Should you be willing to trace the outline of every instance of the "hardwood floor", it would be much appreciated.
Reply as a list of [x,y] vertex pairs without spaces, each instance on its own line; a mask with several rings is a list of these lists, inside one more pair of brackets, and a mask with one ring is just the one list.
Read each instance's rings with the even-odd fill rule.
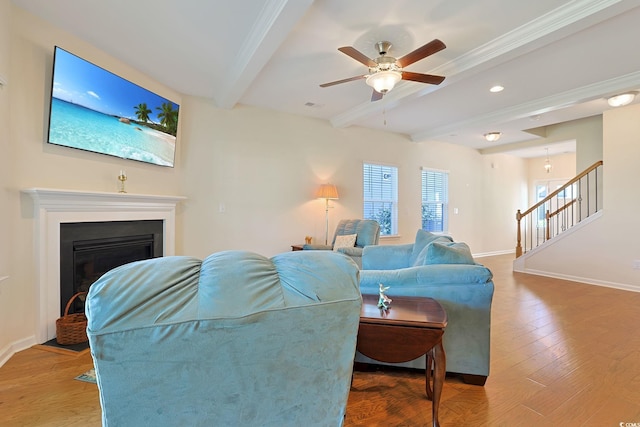
[[[494,273],[495,291],[492,310],[491,373],[484,387],[466,385],[457,377],[447,377],[440,406],[440,424],[446,426],[617,426],[621,423],[640,423],[640,293],[630,292],[511,272],[512,255],[478,258]],[[0,426],[100,426],[100,415],[97,386],[72,379],[92,367],[90,355],[72,356],[32,348],[16,354],[0,370]],[[431,407],[424,394],[424,373],[413,371],[386,370],[367,372],[356,372],[349,398],[345,426],[418,426],[431,424]]]

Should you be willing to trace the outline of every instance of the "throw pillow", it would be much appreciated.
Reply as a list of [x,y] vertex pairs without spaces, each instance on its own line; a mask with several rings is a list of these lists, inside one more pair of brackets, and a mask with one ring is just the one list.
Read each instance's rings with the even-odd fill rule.
[[409,265],[412,266],[423,265],[424,258],[424,254],[423,250],[432,242],[437,239],[441,239],[443,238],[452,241],[452,239],[448,236],[437,235],[421,229],[419,229],[416,234],[415,242],[412,251],[409,261]]
[[418,266],[427,265],[426,261],[429,248],[434,243],[438,242],[448,244],[452,242],[448,236],[439,236],[433,240],[422,249],[414,261],[410,266]]
[[428,246],[425,265],[440,264],[475,264],[475,263],[470,250],[467,244],[461,242],[455,243],[451,242],[447,243],[437,242],[433,242]]
[[352,247],[356,246],[355,245],[357,234],[352,234],[348,235],[340,235],[336,236],[335,243],[334,241],[333,251],[338,251],[339,248]]

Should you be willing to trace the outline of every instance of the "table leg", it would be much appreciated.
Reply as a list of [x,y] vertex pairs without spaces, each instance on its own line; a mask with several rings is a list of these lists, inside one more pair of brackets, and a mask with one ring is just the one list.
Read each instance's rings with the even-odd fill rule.
[[426,353],[426,393],[428,400],[433,400],[433,390],[432,386],[433,378],[434,360],[433,355],[433,349]]
[[433,395],[432,404],[432,411],[433,427],[439,427],[438,414],[439,405],[446,372],[446,363],[445,352],[441,341],[432,349],[434,361]]

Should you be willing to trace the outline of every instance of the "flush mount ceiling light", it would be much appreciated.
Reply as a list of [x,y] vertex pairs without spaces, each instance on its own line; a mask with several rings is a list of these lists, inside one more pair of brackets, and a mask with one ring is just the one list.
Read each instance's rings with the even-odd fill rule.
[[489,142],[494,142],[498,140],[501,137],[502,133],[500,132],[490,132],[484,134],[484,138]]
[[608,98],[608,104],[613,107],[618,107],[630,104],[634,100],[637,93],[636,91],[632,91],[616,95]]
[[494,85],[488,90],[493,93],[502,92],[500,91],[504,90],[504,87],[500,85]]

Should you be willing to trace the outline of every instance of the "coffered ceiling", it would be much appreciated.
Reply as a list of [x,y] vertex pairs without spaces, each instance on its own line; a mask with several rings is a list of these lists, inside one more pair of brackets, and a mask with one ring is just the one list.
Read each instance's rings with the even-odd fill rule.
[[[624,91],[640,89],[640,55],[633,49],[640,38],[640,0],[430,0],[236,0],[232,1],[178,0],[11,0],[14,4],[69,32],[181,93],[208,98],[222,109],[244,104],[327,120],[335,127],[359,126],[401,133],[418,143],[436,139],[481,150],[516,149],[518,143],[536,140],[547,125],[598,115],[609,108],[605,98]],[[438,37],[448,48],[406,67],[410,71],[447,76],[439,86],[402,81],[380,101],[370,102],[372,89],[362,79],[321,89],[319,84],[368,73],[366,67],[336,49],[350,45],[371,58],[378,57],[375,43],[384,40],[393,43],[391,54],[397,58]],[[494,143],[486,142],[483,133],[500,130],[502,137]],[[504,86],[503,92],[491,93],[488,89],[497,84]],[[537,127],[537,134],[526,131]]]

